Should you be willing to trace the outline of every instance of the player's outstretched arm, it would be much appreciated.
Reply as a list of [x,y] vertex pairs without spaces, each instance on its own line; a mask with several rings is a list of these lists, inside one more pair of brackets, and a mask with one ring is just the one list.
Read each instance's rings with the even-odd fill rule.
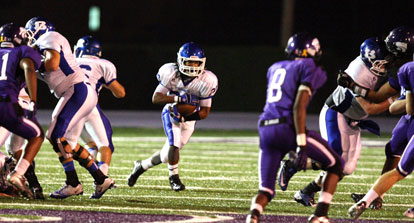
[[114,97],[119,98],[124,98],[126,94],[125,89],[117,80],[115,80],[112,82],[107,86],[105,87],[107,88],[111,91],[114,96]]
[[397,100],[390,105],[389,110],[390,113],[395,115],[405,113],[406,109],[405,110],[406,104],[406,99],[400,99],[402,100]]
[[45,49],[43,55],[45,56],[44,61],[44,67],[47,72],[55,71],[59,69],[60,59],[60,53],[55,50],[47,49],[46,51]]
[[32,60],[28,58],[23,58],[20,62],[20,66],[23,70],[25,74],[26,84],[29,92],[30,100],[34,102],[38,101],[37,100],[37,75],[36,73],[34,64]]
[[387,82],[378,89],[378,91],[370,90],[369,91],[366,96],[365,98],[366,98],[371,101],[377,103],[381,102],[389,98],[390,97],[397,95],[399,92],[399,91],[395,89]]
[[406,93],[406,113],[409,115],[413,115],[414,113],[414,100],[413,95],[411,91],[407,90]]

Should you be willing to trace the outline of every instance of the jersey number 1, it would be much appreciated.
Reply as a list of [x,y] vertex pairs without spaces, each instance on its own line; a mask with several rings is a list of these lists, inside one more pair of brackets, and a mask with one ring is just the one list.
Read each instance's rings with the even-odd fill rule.
[[8,59],[9,53],[7,53],[3,55],[2,58],[3,61],[0,75],[0,80],[7,80],[6,72]]
[[282,97],[282,91],[281,87],[284,81],[286,74],[286,70],[282,68],[276,70],[272,77],[272,79],[268,88],[267,97],[267,101],[268,103],[279,102]]

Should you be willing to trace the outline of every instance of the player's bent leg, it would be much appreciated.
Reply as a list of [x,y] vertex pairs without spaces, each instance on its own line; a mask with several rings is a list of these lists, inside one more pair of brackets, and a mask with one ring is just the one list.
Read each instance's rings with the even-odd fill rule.
[[98,168],[91,155],[87,152],[88,151],[78,144],[77,145],[73,151],[73,155],[74,159],[78,161],[81,166],[87,169],[94,179],[95,192],[90,196],[90,198],[97,199],[101,198],[102,196],[107,190],[115,187],[115,181],[103,174],[101,170],[99,169]]
[[131,187],[135,184],[139,177],[141,175],[148,169],[153,167],[162,163],[161,160],[160,151],[157,151],[150,157],[142,161],[140,160],[135,161],[134,163],[134,167],[131,173],[128,178],[128,185]]
[[99,148],[98,155],[97,159],[99,160],[98,165],[99,169],[105,174],[103,175],[108,175],[109,166],[111,162],[112,154],[112,150],[107,146],[103,146]]
[[254,197],[253,197],[250,209],[250,213],[247,215],[246,219],[246,223],[256,223],[260,221],[260,216],[263,212],[264,209],[268,203],[272,200],[274,196],[274,191],[270,190],[272,189],[263,188],[258,191],[258,194]]
[[57,154],[60,161],[64,169],[66,177],[66,180],[63,186],[59,189],[49,194],[50,198],[63,199],[75,195],[79,195],[83,194],[83,188],[78,178],[73,161],[73,157],[72,150],[65,138],[54,139],[50,139],[50,143],[51,143],[54,150]]

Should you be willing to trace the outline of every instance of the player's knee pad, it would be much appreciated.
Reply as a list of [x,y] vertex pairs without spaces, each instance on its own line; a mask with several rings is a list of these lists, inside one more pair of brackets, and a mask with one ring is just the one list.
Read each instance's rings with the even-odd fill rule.
[[178,163],[179,159],[179,148],[175,146],[171,145],[173,146],[170,146],[168,154],[168,161],[171,165],[171,163],[175,164]]
[[78,144],[77,147],[73,153],[73,158],[78,161],[80,165],[86,168],[88,168],[92,164],[94,160],[90,154],[84,148]]
[[343,169],[341,159],[335,156],[335,164],[332,166],[328,168],[327,169],[328,172],[336,174],[340,177],[343,175]]
[[394,157],[393,154],[392,148],[391,147],[390,142],[388,142],[385,147],[385,153],[386,157],[390,157],[388,158]]
[[154,166],[159,165],[161,162],[161,158],[160,151],[158,151],[154,153],[151,157],[151,164]]
[[112,153],[111,149],[110,148],[106,146],[103,146],[99,148],[98,154],[97,157],[98,155],[98,160],[106,163],[109,165],[111,161]]
[[260,190],[259,189],[258,194],[263,194],[268,200],[269,203],[273,198],[274,196],[274,192],[272,195],[270,192],[264,190]]
[[61,163],[65,163],[65,161],[73,158],[72,148],[71,147],[64,137],[60,138],[59,138],[54,141],[55,140],[50,140],[52,144],[52,146],[54,150],[57,154]]

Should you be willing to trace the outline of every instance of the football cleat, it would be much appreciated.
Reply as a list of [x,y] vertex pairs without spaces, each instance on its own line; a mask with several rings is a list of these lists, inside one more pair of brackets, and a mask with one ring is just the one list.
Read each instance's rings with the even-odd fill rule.
[[311,194],[311,195],[303,193],[300,189],[299,191],[296,192],[294,196],[294,200],[299,203],[303,204],[305,206],[316,206],[314,199],[314,193]]
[[287,189],[289,181],[297,171],[295,167],[294,168],[294,163],[290,160],[284,160],[282,161],[281,162],[281,166],[280,170],[278,174],[278,183],[282,191],[284,191]]
[[360,201],[365,195],[366,194],[361,194],[353,193],[352,192],[351,197],[354,201],[356,203]]
[[174,174],[169,177],[170,184],[172,189],[177,192],[180,191],[185,190],[185,185],[183,185],[180,179],[178,174]]
[[75,187],[68,185],[66,183],[58,190],[53,192],[48,195],[52,198],[61,199],[63,199],[73,195],[82,195],[83,193],[83,188],[81,184],[79,184]]
[[258,223],[260,222],[259,218],[255,215],[249,214],[248,216],[247,214],[246,221],[244,222],[249,223]]
[[15,186],[19,191],[22,196],[25,197],[29,199],[33,199],[33,194],[27,186],[25,177],[23,175],[19,175],[16,171],[13,170],[7,177],[7,181],[11,184]]
[[367,209],[367,205],[365,201],[359,201],[359,202],[353,205],[349,208],[348,213],[351,218],[356,219]]
[[329,217],[328,219],[327,216],[319,216],[311,215],[308,219],[308,223],[330,223]]
[[40,187],[36,187],[30,188],[33,194],[34,198],[35,199],[39,199],[44,200],[45,198],[43,194],[43,191],[41,187],[39,186]]
[[128,185],[131,187],[135,184],[139,176],[145,172],[146,170],[143,169],[140,160],[138,160],[134,162],[134,168],[128,178]]
[[108,177],[106,177],[103,183],[99,185],[96,185],[96,183],[94,183],[95,188],[95,192],[89,197],[92,199],[100,199],[102,196],[107,190],[112,188],[115,187],[115,183],[114,180]]
[[376,198],[369,206],[370,209],[376,210],[380,210],[382,207],[383,199],[380,197]]
[[409,208],[408,210],[404,212],[404,215],[408,217],[409,218],[414,218],[414,208]]
[[[382,207],[383,199],[381,197],[377,197],[369,206],[369,208],[375,210],[380,210]],[[351,196],[355,203],[359,202],[365,195],[366,194],[362,194],[352,193]]]

